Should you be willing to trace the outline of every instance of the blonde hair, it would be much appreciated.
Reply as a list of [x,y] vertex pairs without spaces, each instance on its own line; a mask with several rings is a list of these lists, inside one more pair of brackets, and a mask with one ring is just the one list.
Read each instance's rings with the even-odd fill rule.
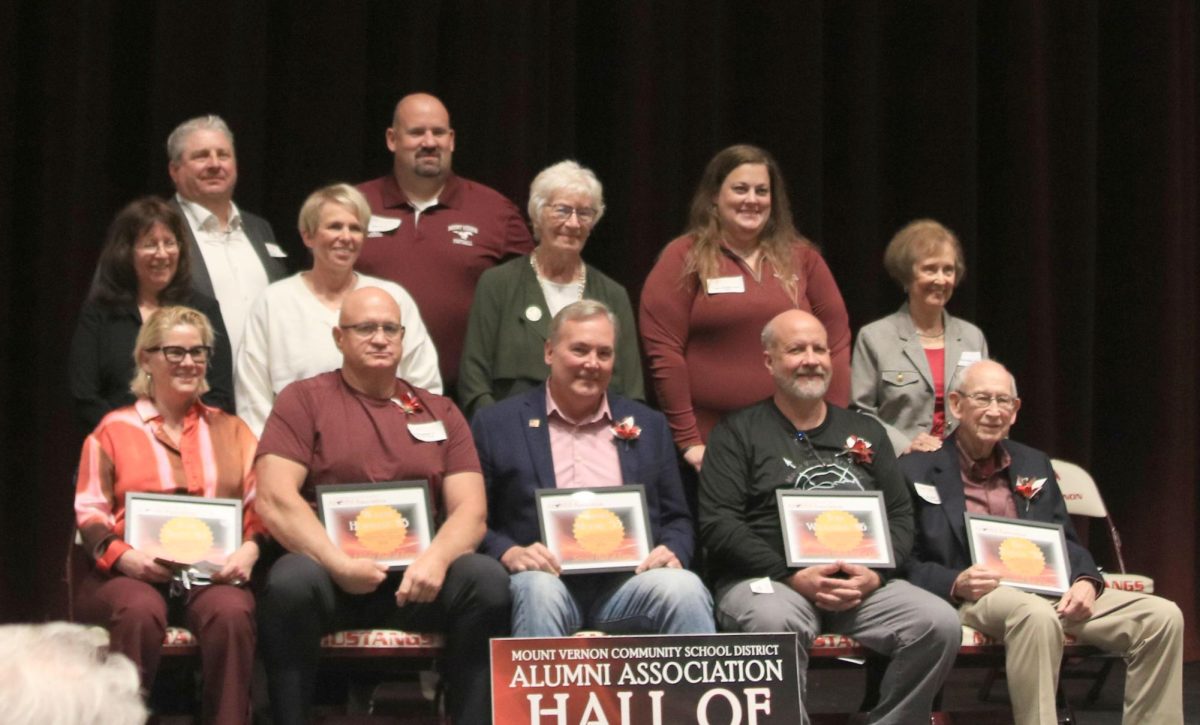
[[[200,311],[184,306],[171,306],[160,308],[151,314],[143,324],[136,339],[133,354],[135,372],[130,384],[130,390],[137,398],[153,398],[153,387],[150,375],[141,368],[142,354],[150,348],[159,347],[167,332],[178,326],[192,326],[199,332],[204,345],[211,347],[214,342],[214,331],[208,318]],[[202,395],[210,389],[206,377],[200,384],[197,395]]]
[[795,271],[793,267],[794,244],[811,244],[799,234],[794,225],[785,183],[776,160],[764,149],[746,144],[738,144],[726,148],[716,154],[706,166],[691,202],[687,234],[694,236],[695,242],[687,256],[683,273],[685,281],[691,274],[696,274],[702,287],[706,281],[718,275],[722,236],[719,217],[713,201],[729,174],[744,164],[760,164],[766,167],[770,183],[771,203],[770,214],[758,241],[759,247],[791,298],[796,296]]
[[371,216],[370,208],[366,199],[356,188],[345,183],[337,183],[320,188],[308,196],[302,205],[298,217],[298,231],[303,235],[311,235],[316,232],[320,221],[320,211],[326,203],[337,204],[354,213],[365,232]]

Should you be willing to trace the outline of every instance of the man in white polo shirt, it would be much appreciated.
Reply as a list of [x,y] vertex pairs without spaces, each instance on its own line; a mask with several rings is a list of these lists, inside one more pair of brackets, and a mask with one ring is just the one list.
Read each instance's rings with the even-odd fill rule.
[[270,224],[264,219],[239,209],[231,200],[237,180],[237,164],[232,133],[220,116],[208,115],[186,120],[168,136],[169,173],[176,189],[175,203],[185,220],[185,236],[190,249],[192,284],[194,289],[218,300],[232,347],[236,350],[240,342],[245,318],[252,303],[268,284],[286,276],[285,253],[278,244]]

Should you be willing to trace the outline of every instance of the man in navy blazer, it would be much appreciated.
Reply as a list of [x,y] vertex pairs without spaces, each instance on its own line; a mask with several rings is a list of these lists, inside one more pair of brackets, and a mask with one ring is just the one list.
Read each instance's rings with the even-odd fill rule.
[[[551,370],[546,384],[477,412],[471,426],[487,488],[488,510],[487,530],[479,551],[497,559],[509,570],[513,607],[512,636],[567,636],[584,628],[613,633],[714,633],[711,596],[698,577],[686,569],[694,549],[694,530],[682,490],[671,436],[664,416],[642,404],[606,392],[615,360],[616,318],[603,303],[585,299],[565,306],[553,317],[543,355]],[[538,522],[536,493],[539,489],[594,488],[636,484],[644,486],[651,550],[635,571],[608,573],[563,573],[561,560],[543,543]]]
[[[1106,588],[1096,564],[1076,536],[1048,457],[1042,452],[1006,439],[1020,406],[1013,377],[1000,363],[984,360],[971,365],[948,396],[949,407],[961,424],[938,451],[910,453],[898,460],[915,494],[916,540],[908,568],[909,580],[958,606],[962,623],[1005,641],[1008,686],[1016,723],[1056,723],[1055,694],[1064,631],[1080,642],[1121,654],[1127,661],[1124,723],[1182,723],[1182,616],[1176,604],[1162,598]],[[999,582],[1007,572],[981,564],[972,564],[964,516],[965,512],[1059,524],[1064,528],[1071,584],[1060,598],[1043,597]]]

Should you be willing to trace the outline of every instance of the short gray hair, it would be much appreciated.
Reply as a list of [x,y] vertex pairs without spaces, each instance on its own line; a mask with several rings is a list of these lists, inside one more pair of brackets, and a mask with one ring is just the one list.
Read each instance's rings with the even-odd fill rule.
[[602,185],[592,170],[583,166],[572,160],[563,160],[542,170],[531,183],[529,200],[527,210],[535,233],[538,226],[536,221],[553,194],[565,191],[586,194],[596,211],[595,223],[599,221],[605,210]]
[[234,135],[224,120],[219,116],[211,114],[186,120],[174,129],[167,138],[166,149],[169,161],[174,163],[182,159],[184,145],[188,137],[194,132],[205,129],[218,131],[224,134],[229,141],[231,147],[234,147]]
[[556,343],[560,329],[564,323],[604,315],[613,326],[615,338],[619,331],[619,325],[616,317],[609,307],[601,301],[590,299],[583,299],[565,306],[552,319],[549,328],[549,340],[552,345]]
[[319,189],[310,194],[302,205],[298,217],[298,230],[303,235],[310,235],[316,232],[319,222],[321,209],[325,203],[337,204],[353,212],[362,226],[365,235],[371,215],[369,204],[363,195],[354,187],[345,183],[336,183]]
[[133,662],[125,655],[109,651],[109,633],[103,629],[64,622],[51,622],[43,624],[13,624],[0,626],[0,702],[3,702],[5,722],[16,725],[143,725],[148,714],[139,692],[139,675]]

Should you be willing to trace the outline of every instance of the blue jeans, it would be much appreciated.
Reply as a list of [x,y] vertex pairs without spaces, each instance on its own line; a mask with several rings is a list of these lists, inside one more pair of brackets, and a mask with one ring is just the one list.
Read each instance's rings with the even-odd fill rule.
[[569,636],[582,629],[596,629],[611,634],[699,634],[715,632],[711,594],[692,571],[657,567],[637,575],[630,573],[579,574],[559,576],[540,571],[530,571],[511,574],[510,589],[512,600],[512,636],[517,637]]

